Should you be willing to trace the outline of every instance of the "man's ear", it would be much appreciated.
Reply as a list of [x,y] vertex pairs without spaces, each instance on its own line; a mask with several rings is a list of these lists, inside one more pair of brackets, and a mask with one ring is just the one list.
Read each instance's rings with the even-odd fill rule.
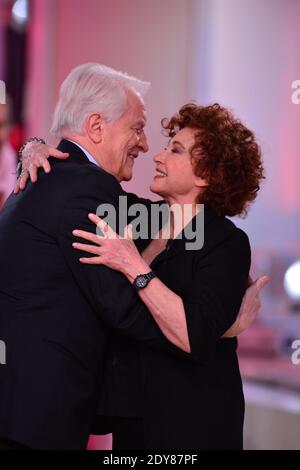
[[86,122],[86,130],[87,134],[91,140],[94,144],[98,144],[102,141],[103,125],[103,120],[100,114],[98,113],[94,113],[89,116]]

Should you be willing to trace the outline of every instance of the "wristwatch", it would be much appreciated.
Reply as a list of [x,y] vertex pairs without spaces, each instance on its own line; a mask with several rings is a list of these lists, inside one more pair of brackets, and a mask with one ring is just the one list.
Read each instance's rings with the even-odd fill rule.
[[152,271],[150,272],[145,274],[141,274],[136,277],[133,283],[133,285],[137,290],[142,289],[146,287],[152,279],[156,277],[156,274]]

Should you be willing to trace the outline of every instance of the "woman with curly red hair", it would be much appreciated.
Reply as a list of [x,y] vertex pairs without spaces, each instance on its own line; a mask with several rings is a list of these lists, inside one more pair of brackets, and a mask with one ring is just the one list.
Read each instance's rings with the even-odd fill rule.
[[[178,345],[190,355],[188,360],[180,355],[163,353],[140,344],[136,346],[142,377],[138,386],[136,410],[132,411],[136,425],[128,432],[127,449],[139,436],[141,449],[243,449],[244,397],[236,352],[238,339],[222,337],[236,318],[247,286],[251,254],[247,235],[225,216],[245,215],[249,206],[255,199],[263,176],[261,152],[253,134],[225,108],[217,104],[202,107],[192,103],[184,105],[171,119],[162,121],[164,131],[170,139],[166,148],[154,158],[156,173],[150,189],[164,198],[169,206],[192,207],[191,215],[179,231],[175,224],[169,241],[157,236],[140,255],[132,239],[106,236],[101,238],[89,232],[75,231],[75,235],[93,244],[73,243],[74,248],[96,256],[79,259],[84,264],[103,264],[122,273],[135,288],[147,311],[162,323],[171,317],[178,323],[178,338],[172,338],[172,342]],[[201,248],[188,250],[185,230],[188,226],[197,227],[197,221],[203,214],[200,204],[204,204],[204,243]],[[114,377],[107,380],[104,402],[112,415],[118,415],[118,404],[114,402]],[[112,358],[109,374],[123,376],[125,368],[120,354],[119,360]],[[90,219],[112,236],[112,230],[95,215],[89,215]],[[132,384],[126,384],[129,397]],[[118,429],[114,428],[114,435],[118,440]]]
[[168,136],[172,137],[180,130],[184,128],[194,129],[194,141],[191,151],[191,156],[193,161],[195,174],[209,181],[208,187],[197,198],[198,202],[206,204],[219,215],[227,216],[246,215],[249,204],[254,201],[260,186],[259,185],[263,177],[263,171],[260,148],[256,142],[254,134],[239,121],[225,108],[216,103],[210,106],[198,106],[194,104],[187,104],[182,107],[177,115],[173,116],[170,120],[164,119],[162,124]]

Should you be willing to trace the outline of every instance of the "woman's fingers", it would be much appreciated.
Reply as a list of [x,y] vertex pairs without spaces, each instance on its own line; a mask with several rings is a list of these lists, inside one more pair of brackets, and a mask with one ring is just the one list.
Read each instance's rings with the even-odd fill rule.
[[69,157],[69,153],[65,153],[60,151],[52,146],[39,143],[35,142],[29,142],[25,147],[22,153],[22,171],[16,183],[14,190],[14,194],[17,194],[20,190],[24,190],[29,177],[34,184],[38,180],[37,173],[38,168],[42,167],[46,173],[51,173],[51,167],[48,161],[49,156],[59,159],[66,159]]
[[16,194],[20,191],[20,187],[19,178],[18,178],[14,188],[14,194]]
[[24,190],[26,186],[27,181],[29,177],[29,172],[27,171],[22,171],[22,172],[19,178],[19,188],[20,190]]
[[46,153],[45,157],[47,158],[50,156],[51,156],[57,159],[66,159],[69,157],[69,153],[65,153],[50,145],[46,145],[46,150],[45,148]]
[[101,224],[101,222],[103,223],[102,219],[100,219],[97,215],[93,213],[89,213],[88,216],[90,220],[96,224],[96,225]]
[[72,231],[73,235],[79,238],[82,238],[88,241],[90,241],[96,244],[96,245],[100,245],[101,243],[101,239],[98,235],[88,232],[81,230],[76,229]]
[[83,243],[74,242],[72,245],[75,249],[97,255],[100,255],[99,250],[101,249],[99,246],[83,244]]
[[97,256],[98,257],[93,257],[87,258],[83,257],[79,259],[80,262],[84,264],[97,265],[104,264],[103,259],[102,261],[101,257]]
[[29,167],[28,171],[29,171],[30,178],[33,184],[34,183],[37,181],[37,168],[34,164],[30,164]]
[[124,233],[124,238],[133,240],[133,235],[132,224],[128,224],[125,228]]
[[117,235],[111,227],[102,219],[95,214],[93,213],[89,213],[91,214],[88,214],[89,219],[96,225],[97,225],[98,230],[100,227],[101,232],[103,232],[105,237],[115,239],[113,238],[117,238]]
[[266,275],[259,277],[255,282],[257,293],[258,296],[260,292],[270,281],[270,277]]
[[48,161],[49,160],[45,160],[42,164],[43,170],[44,168],[45,173],[50,173],[51,171],[51,167]]

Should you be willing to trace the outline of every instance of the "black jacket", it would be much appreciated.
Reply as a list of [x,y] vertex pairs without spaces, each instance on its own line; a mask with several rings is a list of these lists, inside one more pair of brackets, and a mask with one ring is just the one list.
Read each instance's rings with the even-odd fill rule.
[[[168,344],[152,319],[142,306],[137,295],[126,279],[122,275],[103,266],[87,266],[79,262],[80,253],[72,248],[73,237],[72,230],[76,228],[94,231],[95,227],[87,218],[88,212],[94,212],[100,203],[110,203],[118,207],[118,196],[126,194],[115,178],[91,163],[77,146],[67,141],[62,141],[58,149],[71,154],[67,161],[52,160],[52,171],[50,175],[40,174],[38,184],[29,184],[24,192],[10,196],[0,214],[0,339],[6,343],[7,365],[0,365],[0,438],[9,438],[33,448],[79,449],[85,448],[102,383],[103,362],[108,327],[113,328],[130,337],[140,339],[156,347],[169,348]],[[138,199],[131,195],[132,202]]]
[[[186,238],[176,239],[153,261],[151,267],[166,285],[183,299],[192,353],[190,360],[146,347],[142,344],[121,349],[120,344],[116,344],[110,355],[106,371],[106,386],[98,408],[99,413],[108,414],[112,416],[139,416],[143,418],[146,445],[146,449],[241,449],[244,413],[244,401],[240,374],[236,352],[237,339],[220,339],[235,320],[247,285],[250,262],[250,247],[246,234],[225,217],[219,217],[208,209],[205,209],[204,226],[204,245],[202,249],[186,251]],[[127,380],[128,371],[135,371],[135,379]]]

